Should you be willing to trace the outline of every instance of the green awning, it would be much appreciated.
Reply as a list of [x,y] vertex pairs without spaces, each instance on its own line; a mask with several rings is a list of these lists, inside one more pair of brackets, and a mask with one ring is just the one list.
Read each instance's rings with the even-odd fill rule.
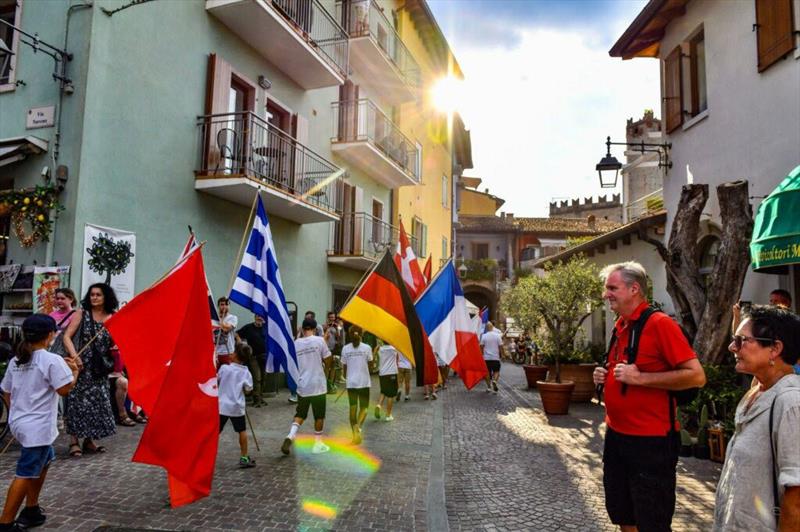
[[800,165],[792,171],[772,193],[763,200],[758,209],[755,220],[753,235],[750,246],[752,265],[755,271],[794,264],[800,264]]

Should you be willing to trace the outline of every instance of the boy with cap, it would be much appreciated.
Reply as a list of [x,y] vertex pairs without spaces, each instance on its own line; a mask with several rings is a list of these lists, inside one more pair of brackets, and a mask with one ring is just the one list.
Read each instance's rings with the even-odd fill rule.
[[372,350],[369,345],[361,342],[362,329],[354,324],[349,331],[351,343],[345,345],[342,351],[341,360],[345,377],[349,403],[349,417],[354,444],[360,444],[362,440],[362,427],[366,418],[369,400],[371,381],[368,364],[372,359]]
[[380,398],[375,408],[375,418],[379,420],[384,400],[386,400],[387,404],[385,421],[389,422],[394,420],[392,413],[393,402],[398,393],[398,381],[397,377],[399,353],[393,346],[386,344],[376,348],[376,353],[378,357],[379,365]]
[[[12,434],[22,447],[16,470],[16,475],[9,488],[0,522],[0,531],[18,531],[44,524],[46,517],[37,503],[50,463],[56,458],[52,444],[58,435],[57,424],[58,396],[66,396],[75,385],[79,369],[78,361],[70,357],[65,359],[46,350],[54,339],[57,330],[56,323],[52,317],[42,314],[35,314],[25,319],[22,326],[23,340],[17,348],[16,357],[10,361],[0,386],[10,407],[9,416],[9,426]],[[17,512],[24,499],[25,507],[17,517]]]
[[238,433],[240,452],[239,467],[244,468],[251,468],[256,466],[255,461],[251,459],[248,453],[248,443],[246,429],[246,410],[245,393],[253,390],[253,378],[247,366],[252,356],[252,349],[247,343],[240,343],[236,347],[229,364],[221,365],[218,370],[218,391],[220,423],[219,432],[221,433],[228,420],[231,420],[234,431]]
[[331,354],[324,339],[320,336],[316,336],[317,322],[312,318],[306,318],[302,323],[302,337],[295,340],[295,348],[297,357],[298,371],[297,394],[298,398],[296,411],[291,428],[281,447],[282,454],[288,455],[293,442],[300,427],[307,417],[310,407],[313,413],[315,422],[315,443],[312,449],[312,453],[317,454],[329,451],[329,447],[322,442],[322,434],[326,410],[326,400],[327,388],[326,369],[330,368]]

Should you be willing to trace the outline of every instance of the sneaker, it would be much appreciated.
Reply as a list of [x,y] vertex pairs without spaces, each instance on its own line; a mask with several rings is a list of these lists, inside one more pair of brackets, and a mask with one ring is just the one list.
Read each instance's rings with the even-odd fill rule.
[[290,453],[290,449],[293,443],[292,439],[288,437],[286,437],[283,442],[283,443],[281,447],[281,452],[285,455],[289,455]]
[[487,387],[486,389],[486,393],[488,393],[492,392],[492,388],[491,387]]
[[32,507],[25,507],[20,513],[16,520],[16,524],[23,529],[39,526],[45,523],[46,517],[39,505]]
[[[0,524],[0,532],[23,532],[27,529],[25,528],[15,522],[7,524]],[[168,500],[167,506],[170,507],[170,504]]]
[[363,439],[360,427],[356,427],[354,431],[353,436],[352,443],[356,445],[358,445],[362,443]]
[[437,400],[437,395],[434,391],[431,395],[432,400]]
[[254,460],[253,460],[248,456],[241,456],[239,462],[239,467],[242,468],[251,468],[256,466],[256,464]]
[[407,394],[404,399],[404,401],[409,401],[410,399],[410,398]]
[[374,411],[374,417],[379,420],[381,416],[381,407],[380,405],[376,405]]
[[498,388],[497,383],[493,381],[492,384],[493,391],[496,393],[498,392]]
[[429,396],[427,394],[424,396],[424,400],[429,400]]
[[297,403],[298,401],[297,395],[292,394],[288,399],[288,402],[293,403]]
[[312,454],[320,454],[328,452],[331,448],[325,444],[321,441],[317,441],[312,448]]
[[391,415],[389,415],[385,417],[385,421],[388,422],[390,422],[394,420],[394,417]]
[[398,392],[395,398],[395,401],[400,401],[402,393],[400,392]]

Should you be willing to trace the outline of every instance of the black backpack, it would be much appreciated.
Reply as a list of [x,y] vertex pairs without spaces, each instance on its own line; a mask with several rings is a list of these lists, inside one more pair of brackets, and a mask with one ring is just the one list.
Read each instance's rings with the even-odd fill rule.
[[[632,325],[628,345],[625,350],[625,354],[627,359],[627,364],[634,364],[638,353],[639,343],[643,329],[651,315],[657,312],[663,312],[652,307],[649,307],[642,312],[640,316]],[[675,420],[675,405],[682,406],[689,404],[698,396],[700,388],[688,388],[688,389],[676,391],[668,391],[669,401],[669,411],[670,427],[674,432]],[[616,330],[614,326],[605,359],[604,367],[608,367],[609,358],[614,345],[617,339]],[[602,400],[603,385],[598,385],[596,391],[599,400]],[[627,384],[623,383],[621,386],[621,394],[624,396],[627,390]],[[685,331],[681,329],[688,342],[690,340]]]

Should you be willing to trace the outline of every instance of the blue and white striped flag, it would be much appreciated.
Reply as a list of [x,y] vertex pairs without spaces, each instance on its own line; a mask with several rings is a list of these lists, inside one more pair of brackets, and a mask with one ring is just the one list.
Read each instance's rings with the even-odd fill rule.
[[295,393],[298,376],[298,366],[293,337],[275,251],[268,219],[260,195],[259,197],[252,232],[238,273],[230,294],[230,300],[260,316],[266,321],[267,369],[273,368],[285,372],[287,376],[287,383],[292,393]]

